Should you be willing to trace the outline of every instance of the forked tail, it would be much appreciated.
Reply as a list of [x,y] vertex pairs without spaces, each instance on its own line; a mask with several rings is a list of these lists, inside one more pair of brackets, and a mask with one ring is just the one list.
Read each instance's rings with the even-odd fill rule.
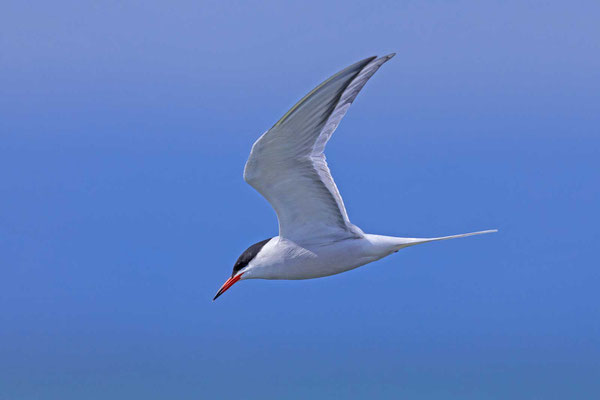
[[418,244],[436,241],[451,239],[472,236],[477,235],[497,232],[497,229],[493,229],[491,230],[487,230],[454,235],[432,238],[397,238],[403,240],[403,243],[399,246],[402,248]]
[[421,239],[423,243],[424,242],[436,241],[449,239],[465,237],[483,234],[492,233],[499,231],[497,229],[493,229],[491,230],[487,230],[468,233],[440,237],[434,238],[429,238]]

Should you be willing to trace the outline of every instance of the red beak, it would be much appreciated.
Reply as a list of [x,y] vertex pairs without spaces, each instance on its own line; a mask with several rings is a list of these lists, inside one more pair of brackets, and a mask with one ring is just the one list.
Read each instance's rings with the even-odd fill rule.
[[215,300],[238,281],[240,280],[243,273],[242,273],[228,279],[222,286],[217,293],[213,299],[213,301]]

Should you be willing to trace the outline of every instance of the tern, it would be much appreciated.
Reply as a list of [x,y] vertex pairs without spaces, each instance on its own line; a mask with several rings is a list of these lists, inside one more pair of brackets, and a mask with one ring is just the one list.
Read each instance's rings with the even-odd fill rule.
[[488,230],[435,238],[409,238],[367,234],[350,222],[341,196],[329,170],[324,153],[325,146],[353,101],[365,84],[378,69],[396,54],[392,54],[382,57],[370,57],[347,67],[323,82],[305,96],[253,144],[244,172],[244,179],[272,205],[278,217],[279,235],[254,244],[242,253],[234,265],[232,275],[217,292],[213,301],[237,282],[244,279],[266,279],[297,280],[324,277],[348,271],[380,259],[409,246],[436,241],[489,233],[498,230]]

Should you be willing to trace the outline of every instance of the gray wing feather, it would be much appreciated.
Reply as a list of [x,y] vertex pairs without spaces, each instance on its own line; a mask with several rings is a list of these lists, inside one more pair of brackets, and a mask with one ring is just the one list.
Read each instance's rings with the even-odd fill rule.
[[332,177],[323,152],[328,141],[357,95],[368,80],[382,64],[389,60],[394,54],[379,58],[371,57],[351,65],[328,79],[309,93],[296,104],[268,131],[255,142],[245,168],[244,179],[270,202],[278,215],[280,236],[298,242],[316,242],[362,236],[362,231],[350,222],[342,199]]

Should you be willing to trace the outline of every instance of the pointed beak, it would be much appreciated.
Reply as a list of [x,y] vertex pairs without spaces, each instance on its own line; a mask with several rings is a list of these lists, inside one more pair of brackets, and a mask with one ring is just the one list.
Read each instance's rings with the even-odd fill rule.
[[215,300],[238,281],[240,280],[243,273],[241,273],[237,275],[228,279],[222,286],[216,294],[214,298],[213,297],[213,301]]

